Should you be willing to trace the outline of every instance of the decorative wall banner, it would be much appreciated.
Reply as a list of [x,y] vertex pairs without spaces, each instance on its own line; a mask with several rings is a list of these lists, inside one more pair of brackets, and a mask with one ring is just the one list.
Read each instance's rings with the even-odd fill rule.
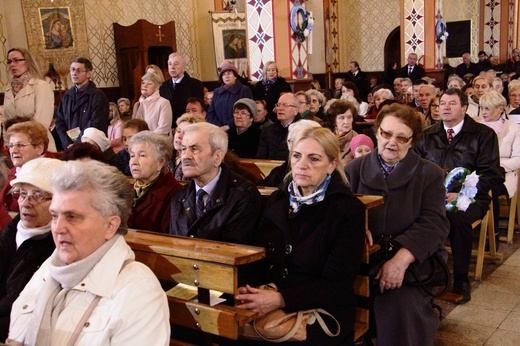
[[221,12],[213,12],[211,15],[212,21],[216,62],[217,67],[225,60],[233,62],[241,76],[248,78],[249,73],[248,64],[248,54],[247,49],[248,45],[246,16],[245,13]]

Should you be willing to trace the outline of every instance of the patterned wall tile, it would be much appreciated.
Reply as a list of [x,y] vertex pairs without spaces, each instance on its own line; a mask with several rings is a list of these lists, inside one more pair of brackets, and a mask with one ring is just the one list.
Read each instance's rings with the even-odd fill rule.
[[500,26],[501,10],[500,3],[494,0],[486,1],[484,5],[484,11],[482,15],[483,29],[483,45],[482,49],[486,51],[489,54],[498,55],[500,51],[500,46],[502,42],[500,42],[500,33],[501,29]]
[[361,65],[361,69],[365,71],[380,71],[384,70],[384,59],[383,48],[386,40],[391,31],[400,25],[400,0],[368,0],[364,1],[337,1],[338,11],[337,15],[338,21],[338,50],[339,64],[338,71],[348,71],[350,60],[357,60]]
[[261,79],[264,63],[268,61],[275,60],[274,38],[273,25],[273,8],[271,0],[251,0],[247,2],[248,33],[249,37],[249,59],[251,79],[254,81]]
[[403,9],[404,33],[404,52],[403,57],[407,56],[411,53],[416,53],[419,59],[418,62],[424,65],[424,61],[423,57],[425,49],[424,42],[425,44],[424,29],[425,29],[424,22],[425,24],[424,2],[419,0],[405,0]]

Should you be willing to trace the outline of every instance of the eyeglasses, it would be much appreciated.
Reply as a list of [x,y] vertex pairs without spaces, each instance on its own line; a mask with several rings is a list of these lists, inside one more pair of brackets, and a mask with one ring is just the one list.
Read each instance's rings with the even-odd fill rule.
[[48,196],[43,196],[39,193],[37,192],[33,194],[29,194],[25,191],[13,191],[12,194],[13,198],[18,199],[19,202],[22,202],[27,199],[30,202],[34,202],[38,204],[42,203],[44,201],[52,200],[52,197]]
[[16,147],[18,149],[22,149],[28,146],[33,146],[33,144],[29,143],[8,143],[4,145],[9,149],[15,148]]
[[277,103],[276,102],[275,107],[279,107],[283,108],[292,107],[297,108],[297,106],[291,104],[285,103]]
[[387,140],[390,140],[391,138],[395,138],[396,142],[400,144],[405,144],[409,142],[412,139],[413,135],[409,137],[401,136],[394,136],[394,134],[390,132],[384,131],[381,127],[380,129],[380,133],[383,138]]
[[241,111],[243,112],[238,111],[234,111],[233,114],[234,116],[239,117],[248,117],[251,115],[246,111]]
[[439,104],[432,103],[431,106],[430,104],[431,109],[437,109],[439,106]]
[[77,72],[75,73],[81,74],[87,71],[88,70],[78,68],[70,67],[70,72],[72,73]]
[[27,60],[23,58],[19,59],[21,58],[12,58],[14,59],[9,59],[6,61],[7,65],[10,65],[12,63],[18,63],[22,61],[26,61]]

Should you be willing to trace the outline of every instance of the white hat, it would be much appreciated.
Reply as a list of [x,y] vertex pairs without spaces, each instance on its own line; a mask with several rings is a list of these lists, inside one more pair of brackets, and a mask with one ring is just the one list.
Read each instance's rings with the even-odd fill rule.
[[16,178],[10,182],[11,186],[24,183],[33,185],[42,190],[44,190],[50,193],[52,192],[51,188],[50,179],[53,173],[59,170],[66,162],[49,158],[36,158],[25,163],[18,172]]
[[91,127],[84,130],[83,133],[81,140],[83,142],[85,142],[84,138],[89,138],[97,144],[103,153],[104,152],[110,148],[110,141],[105,134],[105,133],[93,127]]

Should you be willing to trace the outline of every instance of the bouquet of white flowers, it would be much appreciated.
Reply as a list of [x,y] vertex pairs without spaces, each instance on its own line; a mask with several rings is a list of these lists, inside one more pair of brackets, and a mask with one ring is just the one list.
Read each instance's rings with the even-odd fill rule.
[[458,167],[451,170],[446,176],[444,184],[447,191],[449,191],[453,182],[457,181],[462,183],[462,187],[456,199],[450,202],[446,201],[446,209],[451,212],[460,211],[466,211],[470,205],[475,202],[474,196],[475,197],[478,191],[477,187],[476,187],[480,177],[477,174],[463,167]]

